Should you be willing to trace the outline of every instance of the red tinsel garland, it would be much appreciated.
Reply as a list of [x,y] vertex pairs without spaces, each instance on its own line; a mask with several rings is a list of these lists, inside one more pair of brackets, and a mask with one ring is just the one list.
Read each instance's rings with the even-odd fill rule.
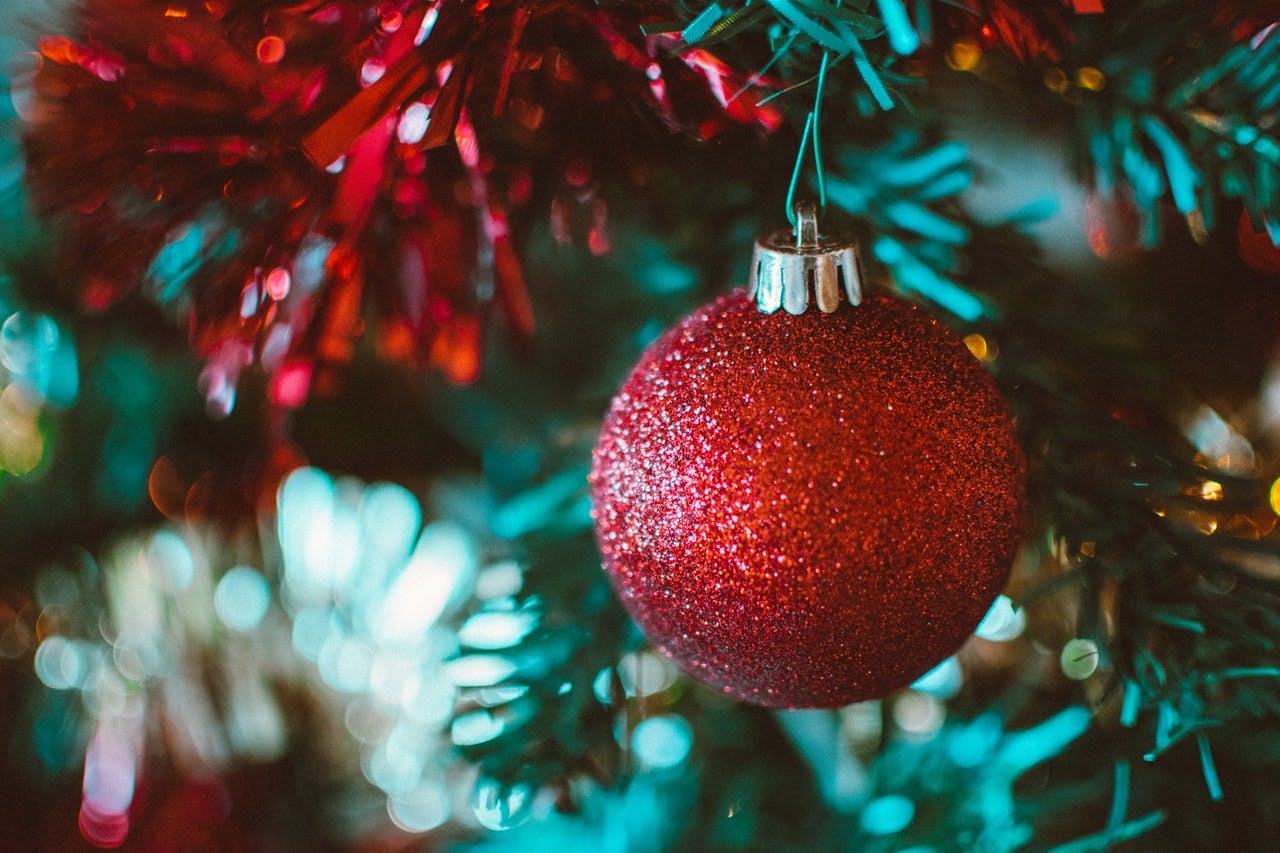
[[[582,198],[601,173],[631,174],[644,156],[634,105],[647,103],[665,124],[706,136],[731,121],[777,125],[777,114],[723,97],[745,82],[702,50],[680,54],[675,38],[643,36],[641,24],[674,16],[664,3],[601,5],[583,0],[465,2],[461,0],[83,0],[74,13],[75,34],[41,38],[25,137],[31,193],[39,209],[66,219],[65,269],[89,309],[103,308],[139,285],[188,324],[195,347],[209,360],[203,380],[213,408],[229,411],[240,371],[257,362],[272,376],[272,402],[291,407],[352,354],[370,307],[377,321],[379,350],[387,357],[436,368],[458,383],[477,377],[484,306],[495,300],[510,328],[528,334],[534,321],[510,233],[510,217],[530,204],[536,190]],[[559,187],[534,187],[534,178],[558,176]]]

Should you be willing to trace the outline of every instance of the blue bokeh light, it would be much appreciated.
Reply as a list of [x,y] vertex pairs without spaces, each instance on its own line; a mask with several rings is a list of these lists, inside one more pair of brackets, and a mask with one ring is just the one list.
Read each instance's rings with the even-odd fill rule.
[[360,518],[366,550],[387,558],[403,560],[411,551],[422,520],[422,515],[419,503],[412,493],[401,486],[389,483],[383,483],[370,486],[366,489],[360,503]]
[[692,745],[692,731],[688,723],[681,716],[663,715],[646,719],[637,725],[632,735],[632,746],[636,759],[644,766],[657,769],[674,767],[683,763],[688,756]]
[[405,794],[413,790],[423,781],[424,757],[418,748],[393,735],[375,749],[368,757],[365,768],[365,773],[369,781],[389,795]]
[[194,576],[195,563],[191,550],[184,539],[173,531],[161,530],[152,537],[147,549],[147,558],[152,565],[159,569],[162,575],[168,580],[170,587],[176,590],[183,590],[190,584]]
[[388,813],[394,823],[402,830],[412,833],[423,833],[444,824],[450,814],[449,793],[443,785],[437,782],[424,782],[412,791],[391,797],[388,801]]
[[440,618],[468,596],[474,588],[478,562],[473,544],[464,529],[456,523],[437,521],[425,527],[410,559],[376,607],[376,615],[372,620],[374,637],[380,644],[413,647],[422,643],[428,631]]
[[214,606],[220,620],[230,629],[243,632],[251,631],[259,625],[268,611],[271,595],[267,581],[257,570],[239,565],[228,571],[219,581],[214,593]]
[[507,786],[492,779],[484,779],[477,785],[473,807],[474,812],[479,823],[486,828],[493,831],[509,830],[525,823],[531,817],[534,798],[531,789],[524,785]]
[[900,795],[886,795],[877,798],[868,803],[861,816],[861,824],[864,831],[874,835],[891,835],[900,832],[909,826],[915,815],[915,806],[912,800]]
[[37,648],[34,658],[34,669],[41,682],[51,689],[58,690],[67,690],[79,687],[84,682],[87,672],[87,660],[83,650],[78,642],[55,635],[47,638]]
[[57,348],[60,335],[57,323],[46,315],[28,312],[16,312],[9,316],[0,327],[0,362],[12,373],[18,376],[25,376],[35,373]]
[[1022,608],[1015,608],[1011,600],[1006,595],[999,595],[973,634],[981,639],[993,642],[1006,642],[1017,638],[1024,631],[1026,622]]
[[953,697],[958,694],[963,684],[963,673],[956,657],[952,656],[945,659],[931,670],[923,675],[912,685],[913,689],[938,698],[947,699]]
[[496,718],[487,710],[479,710],[461,715],[454,720],[451,727],[451,738],[454,744],[461,746],[473,746],[489,741],[501,734],[504,729],[502,722]]
[[460,687],[485,687],[497,684],[515,673],[517,669],[517,664],[505,656],[489,654],[471,654],[451,661],[444,665],[444,673],[451,682]]
[[987,761],[996,749],[1003,734],[1003,723],[998,713],[988,712],[977,717],[967,724],[958,728],[947,742],[948,753],[954,763],[960,767],[976,767]]
[[534,612],[523,611],[487,611],[474,614],[463,625],[458,633],[461,644],[475,649],[492,650],[508,648],[517,644],[536,628],[539,619]]
[[294,648],[302,657],[313,662],[317,661],[326,639],[332,629],[332,619],[329,610],[317,607],[303,608],[294,615],[292,631],[292,640]]
[[201,267],[205,254],[205,233],[202,227],[193,221],[176,226],[168,235],[165,243],[154,257],[144,276],[147,288],[161,304],[169,302],[177,296]]

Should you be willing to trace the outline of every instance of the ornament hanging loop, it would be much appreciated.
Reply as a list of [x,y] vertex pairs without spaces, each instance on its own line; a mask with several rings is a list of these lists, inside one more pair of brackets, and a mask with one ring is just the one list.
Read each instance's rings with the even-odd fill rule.
[[795,211],[796,219],[795,233],[797,250],[818,248],[818,232],[816,211],[812,203],[804,202],[796,205]]
[[803,314],[813,303],[824,313],[831,313],[839,307],[842,297],[852,305],[858,305],[862,300],[861,276],[855,241],[842,235],[823,235],[818,229],[816,207],[808,201],[795,204],[795,228],[776,231],[756,241],[749,282],[749,288],[761,312],[774,313],[780,308],[793,315]]

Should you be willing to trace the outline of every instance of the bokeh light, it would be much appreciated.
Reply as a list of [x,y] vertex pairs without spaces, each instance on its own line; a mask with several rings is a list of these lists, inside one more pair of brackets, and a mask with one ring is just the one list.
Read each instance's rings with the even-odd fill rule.
[[29,393],[16,383],[0,391],[0,469],[21,476],[31,473],[40,463],[44,456],[44,439],[39,424],[40,409]]
[[592,688],[594,697],[602,704],[606,706],[611,704],[612,696],[612,690],[614,671],[613,667],[606,667],[598,672],[593,680]]
[[406,832],[421,833],[440,827],[449,818],[451,810],[448,791],[444,785],[438,782],[429,782],[421,784],[411,791],[390,797],[388,801],[388,813],[395,825]]
[[381,59],[374,58],[365,61],[361,67],[359,76],[360,84],[364,87],[368,87],[382,78],[386,71],[386,64]]
[[965,768],[978,767],[987,761],[998,745],[1003,733],[1003,721],[998,713],[988,712],[979,716],[968,723],[958,727],[947,742],[948,755],[957,766]]
[[476,583],[475,596],[482,601],[492,601],[511,598],[520,592],[523,582],[523,572],[518,564],[511,560],[502,560],[486,566],[479,574]]
[[496,650],[511,647],[523,639],[538,625],[538,618],[535,613],[528,611],[485,611],[474,614],[462,626],[459,631],[459,640],[465,646],[482,650]]
[[632,747],[635,758],[641,767],[659,769],[675,767],[683,763],[688,756],[692,745],[692,730],[684,718],[674,715],[661,715],[643,720],[635,728],[632,734]]
[[373,656],[373,650],[370,644],[364,640],[341,631],[335,631],[326,638],[317,660],[317,670],[322,680],[334,690],[347,693],[360,693],[369,690]]
[[489,830],[498,831],[510,830],[523,824],[531,818],[534,802],[533,791],[525,784],[505,785],[494,780],[482,780],[477,786],[474,797],[473,810],[477,819],[482,826]]
[[952,68],[962,71],[972,71],[977,69],[983,58],[983,51],[973,40],[963,39],[953,43],[947,54],[947,62]]
[[1075,638],[1064,644],[1060,656],[1060,665],[1063,673],[1067,678],[1080,681],[1089,678],[1098,668],[1100,664],[1100,654],[1098,645],[1094,640],[1085,638]]
[[0,362],[12,375],[27,376],[37,373],[50,355],[57,348],[60,334],[57,323],[51,318],[43,314],[23,312],[14,312],[0,326]]
[[414,645],[441,616],[471,591],[477,565],[468,538],[461,528],[451,523],[439,522],[426,526],[411,559],[397,578],[382,603],[377,621],[377,632],[381,642]]
[[454,720],[451,727],[451,739],[457,746],[473,746],[489,741],[501,734],[504,729],[502,724],[490,711],[482,709],[464,714]]
[[902,691],[894,703],[892,713],[894,722],[901,731],[911,736],[923,739],[931,737],[942,727],[946,717],[946,710],[941,701],[925,693],[914,690]]
[[259,61],[264,64],[277,64],[284,58],[286,51],[286,42],[278,36],[271,35],[263,38],[257,43],[256,54]]
[[975,635],[981,639],[993,642],[1005,642],[1015,639],[1025,631],[1026,619],[1023,610],[1014,606],[1010,598],[1002,594],[998,596],[988,612],[975,631]]
[[[475,533],[457,520],[429,518],[415,495],[395,483],[368,484],[304,466],[291,472],[279,485],[273,522],[278,538],[255,553],[236,546],[244,563],[225,570],[214,561],[229,548],[223,532],[186,523],[114,542],[98,560],[80,552],[43,571],[35,585],[40,608],[33,669],[45,689],[79,696],[89,731],[81,825],[84,838],[101,847],[129,843],[129,810],[147,739],[164,732],[163,746],[175,768],[196,775],[223,772],[240,761],[267,762],[281,758],[296,732],[280,688],[328,711],[351,738],[357,753],[351,772],[379,789],[385,798],[385,820],[403,832],[424,833],[457,819],[452,804],[474,785],[474,776],[457,773],[455,747],[485,743],[528,718],[513,703],[529,688],[507,682],[520,671],[517,660],[503,653],[539,629],[538,613],[513,601],[523,582],[519,565],[503,557],[482,564]],[[481,787],[475,791],[476,821],[509,827],[527,818],[534,799],[530,789]]]
[[445,675],[458,687],[484,687],[496,684],[511,676],[517,669],[516,663],[504,656],[485,654],[472,654],[451,661],[445,665]]
[[100,847],[116,847],[123,843],[128,833],[128,813],[136,788],[138,747],[136,741],[140,733],[140,714],[135,707],[118,718],[101,718],[87,749],[84,766],[83,796],[80,814],[80,828],[87,840]]
[[912,689],[942,699],[948,699],[958,694],[963,684],[963,674],[958,661],[953,656],[947,658],[912,684]]
[[229,570],[218,582],[214,595],[214,605],[219,618],[228,627],[236,631],[247,632],[257,627],[266,615],[270,604],[270,588],[265,578],[257,571],[249,567],[239,566]]
[[910,825],[915,815],[915,804],[909,799],[900,795],[886,795],[876,798],[867,804],[861,815],[861,823],[863,830],[872,835],[891,835],[902,831]]
[[47,638],[37,649],[34,659],[35,672],[42,683],[53,690],[66,690],[81,687],[87,677],[88,663],[84,650],[77,641],[55,635]]
[[170,530],[160,530],[152,537],[148,547],[147,560],[159,569],[173,590],[184,590],[193,580],[195,572],[194,556],[187,542],[176,533]]
[[429,124],[430,114],[430,108],[422,102],[414,102],[407,107],[402,114],[397,129],[397,136],[400,142],[407,145],[416,145],[422,140],[426,133]]
[[676,667],[669,659],[652,651],[645,650],[626,654],[622,657],[617,667],[617,672],[627,696],[632,697],[648,696],[664,691],[675,683],[678,673]]

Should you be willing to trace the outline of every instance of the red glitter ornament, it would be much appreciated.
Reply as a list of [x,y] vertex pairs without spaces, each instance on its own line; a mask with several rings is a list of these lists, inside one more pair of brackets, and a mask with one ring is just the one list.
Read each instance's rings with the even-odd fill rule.
[[591,476],[597,536],[606,569],[631,614],[657,646],[692,676],[741,700],[774,707],[830,707],[878,696],[907,685],[956,650],[977,625],[1005,582],[1020,534],[1024,499],[1024,462],[1009,415],[989,376],[955,334],[920,308],[884,294],[872,294],[856,307],[843,301],[833,313],[763,314],[745,291],[737,291],[695,312],[649,347],[613,402],[598,443]]

